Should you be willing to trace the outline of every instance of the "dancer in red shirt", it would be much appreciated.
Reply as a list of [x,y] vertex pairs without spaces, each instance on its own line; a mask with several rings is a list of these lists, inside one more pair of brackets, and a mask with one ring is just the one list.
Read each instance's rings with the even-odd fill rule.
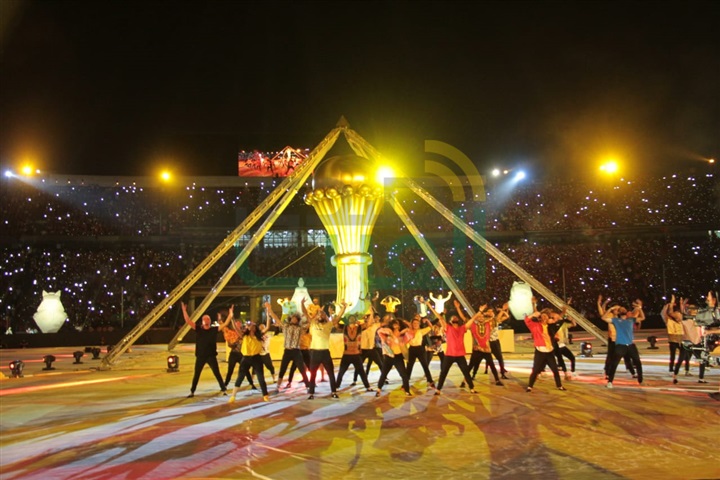
[[[478,308],[478,312],[471,318],[470,329],[473,341],[473,348],[468,369],[470,371],[478,368],[483,359],[485,360],[491,371],[495,379],[495,384],[499,386],[503,386],[494,363],[490,343],[490,339],[495,316],[494,311],[485,304]],[[465,322],[467,319],[463,313],[459,302],[455,301],[455,306],[458,313]]]
[[534,312],[529,316],[525,316],[525,323],[529,329],[532,335],[535,348],[533,367],[526,392],[531,392],[538,375],[547,366],[551,369],[558,390],[566,391],[561,381],[551,338],[548,332],[548,324],[554,323],[561,319],[561,316],[550,309],[545,309],[541,312],[537,310],[537,301],[533,297],[533,302]]
[[444,313],[438,313],[433,307],[429,301],[428,306],[438,319],[442,326],[446,336],[447,346],[444,358],[442,359],[441,371],[435,394],[439,396],[450,368],[453,363],[457,364],[461,371],[469,388],[471,393],[477,393],[474,389],[474,385],[469,373],[467,361],[465,357],[466,353],[464,343],[464,336],[468,328],[473,320],[471,319],[464,323],[461,320],[457,315],[451,315],[449,323],[445,321]]

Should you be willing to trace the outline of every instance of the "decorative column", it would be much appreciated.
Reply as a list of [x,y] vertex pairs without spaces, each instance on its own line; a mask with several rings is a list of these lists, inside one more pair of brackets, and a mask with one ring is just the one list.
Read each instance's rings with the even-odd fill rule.
[[347,302],[349,306],[346,313],[363,315],[369,310],[370,302],[368,293],[368,267],[372,262],[372,256],[368,253],[372,231],[384,201],[384,189],[375,179],[374,172],[367,168],[371,162],[364,158],[353,156],[329,158],[321,164],[316,173],[315,179],[317,187],[305,195],[304,199],[307,204],[313,206],[327,231],[335,253],[331,260],[337,271],[337,300]]

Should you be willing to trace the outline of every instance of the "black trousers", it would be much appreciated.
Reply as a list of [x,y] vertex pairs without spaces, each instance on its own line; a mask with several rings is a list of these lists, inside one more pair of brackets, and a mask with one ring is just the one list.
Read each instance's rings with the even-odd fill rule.
[[[492,354],[498,361],[500,368],[500,375],[508,373],[505,367],[504,360],[502,352],[501,344],[500,340],[490,340],[489,344],[490,344]],[[486,369],[487,372],[487,366]]]
[[213,353],[199,357],[196,356],[194,371],[191,387],[191,392],[194,393],[197,387],[201,373],[206,363],[208,365],[217,380],[221,390],[226,390],[220,371],[217,359],[217,354]]
[[[290,371],[288,379],[288,382],[291,383],[294,376],[295,370],[298,369],[309,368],[310,362],[310,350],[306,349],[300,349],[301,356],[303,360],[304,367],[300,366],[295,362],[291,363]],[[305,370],[305,374],[306,374],[305,378],[308,378],[307,384],[305,385],[309,387],[309,378],[307,375],[307,370]]]
[[408,377],[411,377],[415,361],[419,361],[425,375],[426,379],[428,383],[433,383],[432,375],[431,374],[429,368],[426,351],[424,345],[418,346],[408,346],[408,358],[407,365]]
[[[371,349],[361,349],[361,356],[363,364],[367,359],[367,366],[365,370],[366,376],[369,375],[370,368],[373,362],[377,365],[380,370],[382,370],[382,355],[377,352],[377,349],[373,348]],[[359,371],[356,369],[353,376],[353,382],[357,382]]]
[[614,355],[613,360],[608,373],[608,381],[611,382],[614,380],[615,373],[621,359],[622,359],[627,355],[629,356],[637,371],[638,383],[642,383],[643,379],[642,365],[640,359],[639,352],[634,342],[633,344],[627,345],[615,344]]
[[494,377],[496,382],[499,381],[499,375],[494,363],[492,353],[490,352],[485,352],[477,350],[473,350],[470,359],[468,370],[476,372],[484,359],[487,365],[490,369]]
[[443,386],[448,373],[452,365],[453,364],[457,364],[461,371],[469,388],[474,390],[474,384],[470,375],[468,365],[465,356],[453,356],[445,355],[442,361],[441,371],[438,384],[437,385],[437,390],[441,390]]
[[[676,376],[678,374],[680,369],[684,360],[686,363],[686,371],[689,370],[688,366],[689,362],[693,355],[692,350],[680,346],[680,351],[678,360],[674,368],[673,372]],[[699,370],[699,379],[702,380],[704,379],[705,367],[705,362],[701,360]]]
[[250,356],[244,356],[241,363],[237,379],[235,383],[235,387],[238,388],[241,386],[243,378],[247,375],[251,368],[252,368],[260,385],[263,395],[268,395],[267,386],[264,377],[264,370],[263,361],[260,355],[254,355]]
[[[499,340],[495,341],[490,341],[489,343],[491,350],[491,355],[490,359],[494,358],[497,359],[500,366],[500,374],[503,375],[508,372],[506,371],[504,365],[504,361],[500,344]],[[473,365],[471,355],[470,367],[469,365],[470,373],[474,379],[477,373],[477,372],[482,364],[482,360],[485,358],[481,358],[479,364]],[[486,358],[485,361],[485,374],[487,374],[490,363]]]
[[315,383],[317,371],[320,365],[323,366],[328,374],[328,379],[330,383],[331,392],[335,393],[337,391],[334,372],[334,366],[330,352],[330,350],[314,350],[310,349],[310,366],[309,368],[311,372],[310,385],[309,383],[310,394],[314,394],[315,390],[316,382]]
[[270,370],[271,375],[275,375],[275,370],[271,357],[269,353],[261,355],[264,367],[268,369],[269,372]]
[[[278,385],[280,384],[291,362],[292,362],[292,367],[291,371],[298,367],[304,383],[308,386],[309,380],[306,374],[305,365],[301,351],[299,348],[293,349],[286,349],[284,351],[279,368]],[[292,373],[289,374],[289,381],[291,383]]]
[[378,389],[382,389],[382,388],[389,373],[393,367],[396,369],[402,380],[403,386],[406,392],[410,391],[408,374],[402,354],[397,354],[393,358],[383,354],[383,365],[378,383]]
[[563,356],[569,359],[571,364],[571,372],[575,372],[576,359],[574,355],[567,346],[562,347],[556,346],[554,350],[557,360],[558,365],[563,372],[567,372],[567,368],[563,358]]
[[[607,376],[609,376],[610,367],[613,362],[614,357],[615,353],[615,341],[608,339],[608,346],[606,360],[604,369]],[[637,374],[636,373],[630,355],[626,353],[626,354],[623,358],[626,369],[633,375]]]
[[341,359],[339,370],[336,382],[338,388],[340,388],[343,377],[349,366],[353,366],[356,374],[359,374],[366,389],[370,388],[367,376],[363,368],[363,362],[361,354],[344,354]]
[[558,388],[562,386],[562,384],[554,351],[548,352],[542,352],[536,349],[535,348],[533,367],[529,380],[528,387],[533,387],[538,375],[548,366],[552,371],[556,386]]
[[[240,352],[235,350],[231,350],[228,361],[228,368],[224,382],[226,387],[230,384],[231,379],[234,372],[235,366],[240,364],[242,360],[243,356]],[[251,386],[255,386],[254,385],[250,372],[247,372],[246,378]]]
[[677,342],[669,342],[670,354],[669,367],[669,371],[674,372],[674,362],[677,354],[678,363],[682,363],[682,358],[684,358],[685,364],[685,371],[688,372],[689,370],[689,366],[690,356],[683,357],[681,344]]

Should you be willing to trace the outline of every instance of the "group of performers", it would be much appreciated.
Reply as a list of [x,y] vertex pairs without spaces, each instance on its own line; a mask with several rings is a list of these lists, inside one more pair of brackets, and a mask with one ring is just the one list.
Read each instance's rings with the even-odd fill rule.
[[[190,397],[194,394],[203,366],[208,363],[225,395],[236,365],[239,370],[230,399],[232,403],[245,379],[255,389],[251,372],[256,377],[265,401],[270,400],[264,370],[269,368],[278,392],[289,369],[287,388],[291,387],[294,370],[298,370],[311,400],[315,398],[318,371],[328,377],[331,397],[336,399],[349,366],[354,368],[353,385],[360,379],[367,392],[373,392],[379,397],[393,367],[400,377],[405,395],[412,396],[410,382],[415,364],[419,362],[429,390],[440,396],[451,366],[456,365],[464,377],[460,387],[475,393],[474,380],[483,361],[493,376],[495,385],[502,386],[507,376],[498,333],[501,324],[510,317],[507,303],[498,309],[482,304],[473,316],[466,315],[458,301],[454,300],[455,311],[447,314],[444,307],[450,296],[436,298],[431,292],[429,301],[420,295],[414,298],[416,313],[409,321],[395,316],[399,299],[389,295],[380,302],[387,311],[381,316],[374,307],[360,319],[355,315],[344,316],[348,304],[330,305],[323,309],[317,299],[300,301],[301,311],[296,311],[287,300],[278,300],[284,311],[279,319],[268,301],[264,305],[266,320],[261,325],[253,322],[242,323],[233,318],[233,308],[221,309],[214,324],[209,315],[204,315],[195,323],[191,322],[184,303],[182,309],[187,323],[196,330],[196,362]],[[569,348],[569,330],[576,322],[565,313],[571,298],[560,312],[549,308],[539,310],[533,297],[532,312],[523,318],[532,335],[534,347],[533,367],[526,390],[531,392],[539,375],[547,368],[551,369],[557,390],[565,391],[559,371],[570,381],[575,371],[576,358]],[[636,299],[628,309],[598,297],[598,309],[602,320],[608,323],[609,338],[605,372],[608,388],[612,388],[615,374],[620,361],[625,359],[628,370],[643,384],[642,362],[633,338],[634,327],[645,319],[642,301]],[[670,368],[675,382],[680,365],[689,358],[685,350],[676,348],[680,333],[675,323],[683,325],[681,310],[688,308],[682,301],[676,313],[674,297],[663,309],[663,317],[667,323],[671,350]],[[273,326],[282,330],[284,337],[284,349],[277,378],[269,351],[270,333]],[[223,381],[217,362],[216,338],[218,330],[222,332],[230,349],[227,374]],[[336,376],[330,349],[332,331],[342,331],[344,350]],[[442,363],[437,383],[430,372],[429,363],[437,353]],[[380,376],[374,389],[370,384],[368,376],[373,362],[380,369]],[[473,347],[468,364],[464,337],[469,330]],[[708,294],[708,305],[717,311],[715,298]],[[704,364],[701,364],[700,382],[704,383]],[[675,363],[676,350],[681,353]],[[380,298],[376,292],[373,304]]]
[[[666,325],[670,350],[669,369],[673,379],[673,385],[678,383],[678,375],[682,364],[685,363],[685,376],[693,376],[689,371],[689,363],[694,354],[703,352],[707,355],[710,351],[719,348],[717,343],[720,339],[720,309],[716,298],[711,291],[707,293],[705,311],[709,321],[699,321],[698,316],[700,310],[686,299],[681,298],[677,302],[674,294],[668,303],[664,305],[661,315]],[[701,358],[699,369],[698,383],[704,384],[708,383],[704,378],[708,358]]]

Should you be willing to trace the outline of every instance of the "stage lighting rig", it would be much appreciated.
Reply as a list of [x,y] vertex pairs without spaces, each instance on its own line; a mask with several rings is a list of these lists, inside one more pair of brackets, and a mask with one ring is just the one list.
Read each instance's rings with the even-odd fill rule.
[[46,365],[46,367],[42,369],[45,371],[51,370],[55,370],[55,367],[52,366],[52,363],[56,361],[56,357],[52,355],[46,355],[43,357],[43,361]]
[[75,357],[75,362],[72,363],[74,364],[82,364],[81,358],[84,356],[84,352],[80,351],[75,351],[73,354],[74,359]]
[[171,355],[167,357],[167,372],[178,372],[179,370],[179,357],[176,355]]
[[24,362],[21,360],[14,360],[9,363],[9,368],[11,372],[11,378],[19,378],[23,377]]

